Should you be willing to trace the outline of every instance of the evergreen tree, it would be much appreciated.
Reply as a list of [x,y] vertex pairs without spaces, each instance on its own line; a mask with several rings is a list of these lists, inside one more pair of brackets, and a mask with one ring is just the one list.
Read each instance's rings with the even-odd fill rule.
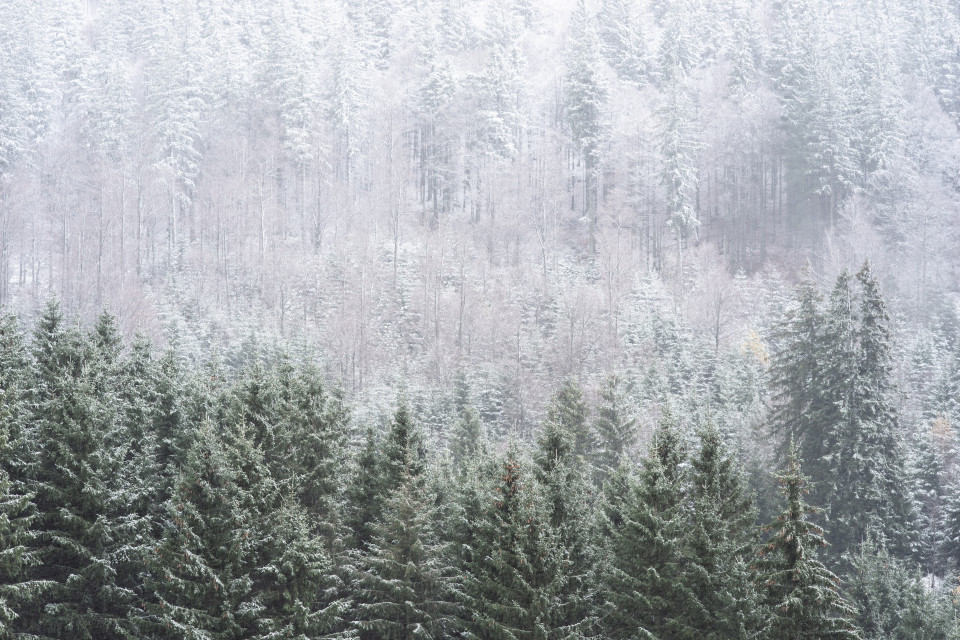
[[[20,489],[11,480],[7,470],[0,468],[0,639],[19,637],[14,632],[18,625],[19,612],[28,609],[33,601],[42,601],[45,597],[45,587],[50,584],[42,580],[29,580],[28,574],[38,563],[37,552],[31,549],[32,535],[31,526],[36,516],[36,509],[30,494],[22,494]],[[15,455],[8,439],[10,411],[9,406],[3,402],[0,406],[0,455],[5,462]]]
[[765,636],[774,640],[806,638],[821,640],[837,639],[858,640],[862,635],[854,623],[855,611],[840,593],[839,579],[816,558],[818,549],[826,546],[822,529],[809,521],[808,517],[818,512],[805,502],[803,497],[807,490],[807,478],[801,474],[799,452],[792,446],[786,469],[777,476],[781,491],[786,499],[786,510],[766,529],[773,535],[762,545],[756,564],[762,603],[765,607],[766,619]]
[[593,18],[587,14],[584,0],[578,0],[571,22],[565,79],[565,108],[573,142],[583,158],[583,215],[590,223],[591,250],[595,250],[595,234],[598,227],[598,201],[602,151],[608,132],[605,116],[607,105],[608,89],[601,73],[601,52]]
[[700,223],[695,198],[698,185],[698,157],[700,145],[695,126],[696,121],[692,101],[688,93],[684,74],[677,69],[676,75],[665,88],[664,101],[658,112],[661,133],[660,144],[663,161],[661,180],[666,190],[666,203],[670,224],[677,236],[678,270],[683,273],[683,244],[690,236],[695,238]]
[[687,554],[690,562],[683,578],[703,609],[689,613],[692,622],[704,638],[752,638],[761,627],[758,598],[749,567],[756,541],[754,518],[755,511],[743,476],[715,427],[709,425],[700,431],[700,449],[691,461],[692,528],[687,535],[689,540]]
[[594,557],[592,545],[592,515],[589,505],[591,497],[588,487],[588,471],[583,464],[583,458],[575,452],[574,432],[563,428],[562,420],[555,421],[548,419],[538,437],[534,472],[538,483],[542,489],[546,516],[559,544],[558,550],[561,555],[559,590],[555,595],[553,622],[572,633],[590,627],[588,599],[591,588],[590,577],[593,572]]
[[379,515],[384,484],[379,465],[379,444],[372,429],[368,429],[364,441],[362,449],[354,456],[353,469],[346,491],[347,512],[345,516],[345,524],[352,533],[351,546],[355,549],[363,549],[373,537],[373,525]]
[[28,483],[32,474],[31,469],[34,465],[31,410],[30,405],[33,377],[30,358],[21,328],[15,315],[4,313],[0,317],[0,412],[0,418],[6,433],[5,455],[0,458],[0,468],[6,473],[13,493],[28,493]]
[[839,556],[859,542],[867,529],[882,532],[901,554],[909,549],[908,533],[915,523],[909,498],[896,413],[891,403],[892,382],[889,324],[880,291],[866,264],[857,276],[859,295],[853,288],[851,275],[841,272],[831,293],[826,310],[819,310],[819,298],[812,282],[808,281],[799,289],[797,310],[780,327],[772,372],[778,403],[774,413],[774,427],[782,437],[793,432],[799,449],[817,482],[812,488],[815,500],[824,504],[829,519],[834,523],[834,555]]
[[165,504],[172,494],[179,466],[186,458],[186,454],[190,450],[195,425],[191,423],[193,418],[200,418],[190,414],[185,386],[182,381],[188,374],[180,364],[175,351],[169,350],[159,359],[155,391],[157,397],[150,426],[156,441],[156,462],[158,469],[158,483],[160,494],[159,504]]
[[868,529],[882,532],[890,544],[902,554],[909,550],[909,533],[914,526],[914,516],[908,495],[897,415],[891,403],[892,375],[888,318],[878,285],[866,263],[856,277],[860,286],[859,309],[853,307],[854,301],[845,274],[841,274],[833,294],[827,324],[829,358],[822,383],[834,394],[832,406],[822,418],[827,429],[828,454],[824,457],[828,512],[834,524],[838,552],[853,548]]
[[296,640],[309,640],[335,634],[344,628],[349,602],[344,598],[331,599],[329,589],[339,583],[332,561],[321,539],[315,536],[307,511],[291,500],[287,500],[280,508],[271,514],[260,534],[265,537],[261,540],[260,556],[254,576],[262,609],[257,616],[253,638],[260,640],[272,640],[276,638],[290,638]]
[[637,86],[641,86],[646,83],[649,72],[649,58],[646,48],[646,39],[640,19],[635,10],[635,5],[627,0],[603,0],[598,18],[600,23],[600,30],[604,54],[620,78]]
[[775,402],[771,422],[774,434],[780,437],[780,453],[785,458],[787,454],[787,444],[793,435],[803,459],[810,461],[822,459],[825,454],[823,447],[822,426],[816,418],[827,402],[820,394],[824,393],[821,385],[823,346],[823,326],[822,299],[808,265],[805,269],[792,306],[775,328],[770,377]]
[[165,638],[230,638],[254,632],[264,611],[263,595],[254,590],[259,547],[270,540],[262,527],[277,503],[275,486],[264,463],[262,452],[254,446],[248,432],[239,424],[239,431],[228,438],[220,435],[212,424],[208,422],[201,427],[182,467],[173,496],[168,502],[166,528],[160,542],[155,546],[148,583],[157,600],[148,607],[150,625],[155,633]]
[[290,390],[289,405],[289,430],[284,448],[292,459],[290,463],[294,471],[296,489],[300,501],[312,518],[321,523],[333,520],[339,507],[338,501],[341,492],[340,469],[345,452],[349,415],[341,392],[337,389],[331,393],[324,388],[319,371],[305,365],[295,376]]
[[349,488],[347,497],[349,512],[346,523],[353,532],[353,542],[356,549],[364,549],[372,538],[374,525],[380,519],[387,497],[400,485],[407,474],[422,480],[426,467],[426,446],[418,425],[414,421],[407,406],[405,399],[401,398],[391,422],[390,427],[382,442],[377,443],[372,431],[368,431],[364,447],[356,458],[356,467],[354,479]]
[[942,576],[947,565],[945,561],[951,547],[949,540],[949,528],[947,524],[948,487],[944,483],[945,474],[944,461],[932,434],[929,430],[917,435],[912,451],[910,474],[912,498],[915,505],[914,509],[917,519],[916,535],[912,544],[916,552],[916,557],[926,572],[936,576]]
[[572,379],[566,379],[554,395],[547,411],[546,424],[562,433],[564,438],[569,441],[570,452],[574,455],[582,457],[589,456],[593,449],[595,437],[588,421],[588,409],[581,386]]
[[481,495],[484,502],[463,573],[462,605],[465,616],[464,623],[467,638],[497,640],[569,637],[573,631],[554,623],[554,595],[559,587],[557,542],[553,537],[534,484],[527,479],[514,451],[510,451],[500,466],[497,481]]
[[33,346],[36,374],[34,414],[37,461],[30,486],[38,512],[33,524],[30,549],[38,561],[29,573],[30,579],[48,581],[43,596],[18,612],[17,631],[41,638],[70,637],[93,640],[124,636],[132,594],[118,586],[116,569],[109,555],[126,540],[118,539],[116,515],[125,496],[115,492],[109,481],[116,476],[116,463],[107,447],[116,418],[109,410],[110,398],[97,398],[97,384],[89,372],[97,366],[91,363],[91,347],[78,330],[67,327],[58,303],[50,302],[36,325]]
[[655,433],[643,469],[637,477],[623,476],[618,472],[614,487],[624,492],[615,498],[608,489],[604,530],[608,532],[601,576],[601,609],[599,621],[605,637],[615,640],[645,637],[696,638],[698,634],[692,615],[700,614],[704,609],[687,585],[684,546],[688,529],[685,466],[688,457],[671,415],[665,413]]
[[892,638],[944,640],[953,636],[952,606],[944,595],[928,588],[923,582],[921,576],[911,572],[903,562],[892,556],[884,546],[869,538],[862,543],[852,561],[852,570],[847,580],[847,592],[856,612],[856,622],[865,638]]
[[450,450],[455,465],[458,469],[462,469],[478,454],[483,436],[483,425],[477,412],[472,406],[466,406],[462,411],[459,418],[454,426],[454,430],[450,440]]
[[382,519],[374,528],[374,537],[360,559],[360,573],[357,583],[355,622],[361,640],[387,638],[402,640],[445,637],[452,629],[454,614],[452,573],[445,561],[446,550],[440,543],[432,525],[433,515],[431,507],[422,494],[420,479],[408,471],[387,500]]
[[384,481],[384,495],[399,487],[407,473],[416,478],[422,477],[426,467],[426,445],[420,429],[411,415],[405,399],[401,398],[382,446],[382,465]]
[[497,161],[505,161],[516,154],[524,121],[522,106],[524,95],[523,74],[527,63],[519,40],[522,27],[508,0],[497,0],[490,5],[486,20],[485,38],[489,43],[490,54],[482,74],[479,78],[478,113],[478,136],[482,152]]
[[600,484],[619,467],[624,456],[630,453],[636,442],[636,419],[630,416],[627,401],[628,386],[618,375],[611,375],[605,382],[600,392],[601,402],[594,425],[597,442],[597,446],[593,457],[597,479]]

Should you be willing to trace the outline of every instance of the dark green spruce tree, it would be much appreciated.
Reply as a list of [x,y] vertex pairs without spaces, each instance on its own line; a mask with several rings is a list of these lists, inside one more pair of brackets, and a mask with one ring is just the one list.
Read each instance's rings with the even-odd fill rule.
[[[0,468],[0,639],[14,638],[19,616],[18,611],[29,608],[33,603],[44,599],[44,588],[49,584],[41,580],[30,580],[27,575],[38,564],[37,551],[31,549],[32,532],[31,526],[36,516],[36,508],[32,501],[32,495],[21,493],[20,485],[12,482],[8,470]],[[8,435],[11,410],[2,397],[0,407],[0,455],[6,461],[15,454]]]
[[30,608],[31,602],[42,599],[45,582],[29,579],[28,575],[35,567],[38,561],[35,545],[31,544],[36,508],[26,486],[29,480],[28,470],[33,457],[30,453],[28,389],[31,381],[27,349],[16,316],[4,313],[0,318],[0,639],[13,638],[18,623],[19,611]]
[[468,405],[463,408],[458,420],[454,426],[449,445],[454,464],[457,469],[462,469],[479,453],[484,431],[483,424],[477,411],[472,406]]
[[592,499],[588,475],[589,469],[586,459],[576,449],[577,423],[547,418],[537,439],[537,448],[534,454],[534,474],[543,494],[548,522],[558,543],[561,560],[555,604],[553,608],[553,624],[572,634],[582,632],[592,625],[589,598],[592,589],[591,580],[594,565]]
[[795,295],[794,304],[778,324],[774,334],[770,375],[774,404],[771,423],[774,432],[780,439],[779,453],[784,458],[789,454],[788,445],[792,434],[804,459],[810,461],[820,461],[826,454],[823,443],[823,434],[826,427],[819,419],[819,413],[825,406],[824,390],[820,382],[822,371],[824,321],[822,308],[822,297],[807,265]]
[[409,640],[448,637],[456,623],[455,587],[446,549],[433,529],[434,508],[423,494],[422,480],[407,470],[400,484],[388,497],[381,520],[375,525],[373,538],[361,557],[359,574],[356,583],[354,623],[361,640]]
[[547,410],[546,422],[553,424],[562,432],[568,434],[572,440],[572,450],[575,455],[587,457],[591,456],[595,443],[595,438],[590,424],[588,420],[588,407],[584,397],[582,388],[574,379],[566,379],[555,393]]
[[555,620],[555,595],[560,591],[559,544],[549,524],[549,517],[537,492],[536,484],[518,460],[516,450],[511,450],[498,466],[492,487],[488,485],[481,495],[483,511],[477,515],[468,561],[462,568],[463,583],[460,599],[465,637],[475,640],[534,640],[573,637],[572,631]]
[[717,428],[709,425],[699,431],[700,447],[691,460],[692,521],[686,551],[688,564],[683,577],[701,608],[688,612],[692,624],[698,627],[700,636],[709,639],[755,638],[761,626],[758,596],[750,568],[757,540],[753,501],[747,490],[745,479]]
[[34,330],[33,352],[36,371],[33,393],[32,437],[36,447],[36,462],[31,472],[30,487],[38,512],[33,524],[28,547],[38,561],[27,574],[30,580],[49,582],[41,596],[19,610],[15,631],[38,638],[75,638],[79,640],[99,640],[124,637],[128,632],[128,617],[134,594],[117,584],[117,570],[110,556],[124,542],[115,517],[125,497],[111,484],[117,477],[118,458],[109,446],[117,426],[115,398],[102,387],[92,372],[107,364],[96,360],[91,342],[75,328],[68,326],[57,302],[48,303]]
[[672,417],[666,411],[655,433],[642,469],[636,477],[618,471],[606,493],[602,529],[608,537],[603,542],[603,564],[600,570],[600,606],[599,623],[604,637],[614,640],[640,638],[660,638],[693,639],[699,637],[692,615],[701,615],[703,607],[686,583],[685,539],[689,531],[686,465],[687,453]]
[[262,530],[257,565],[253,573],[258,588],[257,601],[259,608],[250,638],[258,640],[290,639],[295,640],[311,640],[327,637],[335,637],[346,628],[349,599],[329,593],[331,584],[335,584],[336,569],[322,539],[316,535],[308,512],[294,500],[286,499],[280,508],[271,513]]
[[765,617],[764,637],[773,640],[860,640],[861,633],[854,623],[856,612],[841,594],[838,578],[817,559],[818,551],[826,545],[822,529],[808,519],[818,511],[804,501],[808,479],[801,473],[799,451],[792,446],[786,469],[777,476],[781,491],[786,499],[786,509],[767,529],[771,536],[760,548],[755,566]]
[[262,532],[259,528],[278,497],[260,451],[242,426],[229,437],[222,436],[210,421],[199,428],[175,485],[175,491],[167,505],[167,522],[163,537],[154,548],[148,585],[156,599],[148,608],[152,635],[162,638],[237,638],[253,631],[264,608],[254,592],[255,560]]
[[828,451],[818,464],[811,467],[817,474],[821,490],[815,494],[826,506],[826,512],[834,530],[833,537],[837,554],[854,549],[869,531],[882,533],[891,548],[902,555],[911,551],[910,536],[915,523],[902,454],[897,413],[892,404],[892,365],[889,320],[877,282],[866,263],[856,277],[860,296],[855,296],[845,273],[840,276],[831,298],[826,325],[828,337],[822,383],[829,391],[827,407],[821,412]]
[[405,475],[422,476],[426,467],[426,447],[422,433],[411,415],[405,400],[400,398],[388,431],[381,442],[377,442],[374,432],[369,431],[363,448],[356,457],[353,479],[347,492],[347,514],[346,523],[352,532],[354,548],[363,550],[372,538],[374,525],[381,517],[386,500],[390,493],[400,486]]
[[954,637],[953,607],[948,596],[943,590],[930,589],[918,571],[911,571],[908,565],[890,554],[884,545],[869,538],[863,542],[851,561],[852,569],[846,580],[846,592],[856,612],[856,622],[865,638],[895,638],[907,640],[945,640]]
[[604,383],[600,392],[601,403],[593,426],[596,442],[593,459],[597,484],[601,484],[619,467],[624,456],[630,452],[636,443],[636,420],[630,415],[627,402],[628,385],[617,375],[611,375]]

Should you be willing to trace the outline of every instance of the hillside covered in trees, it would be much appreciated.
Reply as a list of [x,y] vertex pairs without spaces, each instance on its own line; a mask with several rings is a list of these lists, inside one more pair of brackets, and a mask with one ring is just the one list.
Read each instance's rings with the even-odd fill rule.
[[960,557],[960,4],[949,0],[0,0],[0,542],[0,638],[537,638],[956,638]]
[[80,331],[50,302],[28,337],[9,314],[0,321],[0,635],[17,638],[214,638],[485,638],[761,638],[766,639],[957,638],[955,587],[960,551],[960,485],[954,442],[941,430],[918,442],[907,442],[888,399],[891,371],[886,311],[874,280],[866,267],[853,278],[843,273],[825,302],[809,282],[798,291],[798,311],[785,319],[770,371],[779,402],[772,424],[782,448],[782,469],[769,484],[760,460],[731,447],[732,438],[710,420],[687,424],[665,407],[637,463],[638,424],[625,409],[623,380],[609,377],[593,418],[580,385],[569,380],[556,390],[534,442],[499,445],[488,437],[462,377],[455,390],[456,415],[446,448],[429,439],[402,395],[384,428],[353,426],[342,393],[325,388],[314,365],[289,358],[245,368],[232,378],[214,366],[193,369],[172,349],[155,358],[144,338],[125,345],[113,317],[103,313],[89,332]]

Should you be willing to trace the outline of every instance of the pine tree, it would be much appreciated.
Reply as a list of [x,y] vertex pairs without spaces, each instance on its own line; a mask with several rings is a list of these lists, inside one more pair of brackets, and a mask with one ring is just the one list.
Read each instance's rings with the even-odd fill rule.
[[342,486],[338,479],[345,450],[349,416],[340,390],[329,392],[323,386],[320,371],[305,365],[294,378],[289,397],[291,415],[287,416],[290,432],[285,450],[290,450],[299,500],[313,519],[320,523],[332,520],[339,507],[337,503]]
[[36,369],[34,412],[37,463],[29,483],[38,512],[33,524],[30,548],[38,562],[29,573],[30,579],[48,581],[43,597],[18,612],[17,631],[43,638],[71,637],[90,640],[124,636],[132,594],[118,587],[116,569],[109,557],[119,543],[116,516],[119,496],[109,482],[116,477],[116,462],[107,446],[117,418],[109,410],[110,398],[97,398],[97,383],[89,373],[100,365],[91,362],[91,346],[78,330],[67,327],[58,303],[50,301],[37,324],[32,345]]
[[[29,573],[38,563],[37,551],[31,549],[33,534],[30,528],[36,516],[36,508],[32,501],[32,495],[20,493],[21,489],[11,481],[8,471],[0,467],[0,639],[14,638],[20,615],[18,611],[28,610],[32,601],[41,601],[45,598],[44,589],[49,584],[42,580],[29,580]],[[11,407],[0,400],[0,455],[4,461],[9,460],[15,455],[8,436],[11,413]]]
[[547,410],[546,423],[563,433],[565,438],[569,439],[570,450],[575,455],[583,457],[589,456],[593,449],[595,437],[588,421],[588,409],[581,386],[574,380],[566,379],[554,395]]
[[524,74],[526,60],[519,40],[522,26],[506,0],[497,0],[491,4],[486,20],[485,38],[489,43],[490,53],[482,74],[479,78],[478,94],[478,135],[481,151],[487,156],[499,162],[510,159],[516,154],[524,121],[523,101],[524,97]]
[[834,555],[839,556],[860,541],[866,529],[882,532],[901,554],[907,552],[909,532],[914,525],[914,516],[906,490],[905,466],[900,451],[898,419],[890,400],[892,390],[889,322],[877,284],[866,264],[857,277],[859,293],[853,289],[851,276],[845,271],[838,277],[825,310],[821,310],[815,287],[809,280],[799,289],[797,310],[780,327],[772,372],[778,403],[772,424],[785,442],[787,434],[795,434],[796,443],[817,482],[812,489],[816,500],[825,505],[825,510],[834,525]]
[[[685,537],[688,529],[685,466],[687,459],[685,448],[671,416],[665,413],[655,433],[642,471],[635,477],[618,471],[613,485],[606,491],[605,525],[601,528],[607,532],[600,588],[602,601],[599,622],[605,636],[614,640],[645,637],[698,638],[691,615],[701,612],[702,606],[687,586],[685,578]],[[622,493],[614,497],[611,492],[617,489]]]
[[382,463],[385,495],[399,487],[407,473],[416,478],[423,476],[426,466],[426,445],[420,429],[411,415],[405,399],[400,398],[389,429],[382,446]]
[[379,516],[384,485],[379,465],[379,444],[372,429],[368,429],[364,441],[362,449],[356,453],[353,462],[353,469],[346,490],[347,511],[345,515],[345,524],[351,532],[351,546],[355,549],[363,549],[373,537],[373,524]]
[[947,565],[945,561],[951,545],[949,541],[949,527],[947,527],[948,488],[943,481],[946,476],[943,456],[940,450],[931,429],[917,435],[911,451],[910,483],[917,521],[916,533],[911,546],[925,572],[937,576],[942,576]]
[[159,504],[165,504],[172,494],[178,466],[186,459],[186,453],[190,450],[195,425],[190,424],[192,416],[187,408],[188,400],[182,380],[187,373],[180,364],[175,351],[169,350],[159,359],[155,390],[157,397],[150,426],[157,443],[156,462],[158,468]]
[[154,633],[166,638],[228,638],[254,632],[265,609],[260,593],[255,590],[257,562],[262,552],[261,546],[269,541],[269,533],[262,528],[278,504],[278,496],[261,452],[252,442],[251,434],[240,424],[229,437],[221,436],[212,423],[201,425],[177,480],[175,493],[168,503],[166,529],[161,540],[156,544],[150,564],[151,576],[146,585],[154,592],[155,602],[148,606],[149,621]]
[[605,112],[607,108],[608,90],[605,80],[601,74],[601,52],[593,18],[587,14],[584,0],[579,0],[571,20],[570,44],[567,54],[565,81],[565,109],[574,144],[583,158],[583,215],[590,223],[591,250],[595,250],[595,235],[598,225],[598,202],[602,152],[608,133]]
[[593,537],[590,504],[591,497],[588,485],[588,469],[583,466],[583,459],[575,450],[574,432],[564,428],[562,419],[556,421],[547,419],[537,440],[534,473],[544,497],[545,514],[559,544],[558,550],[562,557],[559,586],[554,607],[553,622],[571,633],[581,631],[590,626],[588,599],[591,588],[590,580],[595,560],[591,543]]
[[688,548],[686,552],[690,562],[683,578],[702,607],[699,612],[690,612],[691,621],[705,638],[754,638],[761,625],[758,598],[749,567],[756,542],[753,502],[747,491],[745,479],[715,427],[709,425],[700,431],[700,449],[691,461],[692,529],[688,534]]
[[826,546],[822,529],[809,521],[808,517],[818,512],[805,502],[803,497],[807,490],[807,478],[801,474],[799,452],[792,446],[786,469],[777,476],[781,491],[787,502],[785,511],[766,529],[773,534],[762,546],[755,565],[761,592],[761,601],[765,607],[767,618],[764,636],[773,640],[794,640],[798,638],[858,640],[862,635],[854,624],[855,611],[840,593],[839,579],[816,558],[818,549]]
[[374,528],[374,537],[360,559],[360,574],[357,580],[355,622],[361,640],[385,638],[411,640],[415,638],[437,638],[449,633],[455,621],[454,588],[451,571],[446,562],[446,551],[433,529],[433,510],[422,492],[420,479],[407,470],[400,486],[393,491],[386,502],[382,519]]
[[623,458],[631,452],[636,442],[636,420],[629,415],[627,400],[628,385],[617,375],[611,375],[605,382],[600,392],[601,402],[593,428],[596,435],[597,445],[593,458],[598,484],[602,484],[620,465]]
[[666,191],[666,203],[670,224],[677,236],[678,270],[683,274],[683,242],[692,237],[696,238],[699,223],[695,199],[698,183],[698,158],[700,143],[695,127],[696,121],[692,103],[683,73],[678,70],[675,76],[665,88],[663,104],[658,111],[661,137],[661,153],[663,160],[661,179]]
[[32,425],[30,404],[33,375],[30,356],[17,318],[14,314],[4,313],[0,316],[0,405],[3,423],[6,433],[6,454],[0,458],[0,467],[7,475],[12,491],[23,494],[28,492],[27,484],[32,474],[31,469],[35,464],[31,440]]
[[309,640],[334,634],[344,628],[349,605],[346,598],[331,599],[329,591],[331,586],[339,583],[332,560],[321,539],[315,536],[307,511],[288,498],[281,507],[272,513],[261,532],[258,566],[253,573],[257,598],[262,606],[255,623],[256,632],[250,637],[260,640],[272,640],[276,638],[290,638],[294,640]]
[[851,602],[857,613],[856,622],[865,638],[904,638],[915,639],[926,638],[944,640],[953,636],[953,619],[952,607],[944,595],[927,587],[919,574],[910,571],[905,563],[891,555],[885,546],[868,537],[860,546],[852,561],[852,570],[847,579],[847,591]]
[[455,424],[453,433],[450,440],[450,450],[456,468],[463,469],[478,453],[483,437],[483,425],[477,412],[472,406],[466,406],[460,413],[460,417]]
[[364,447],[357,455],[354,479],[348,489],[347,495],[348,509],[346,524],[353,533],[353,544],[356,549],[364,549],[371,540],[375,523],[380,519],[387,497],[400,485],[407,474],[422,480],[426,467],[426,449],[422,433],[411,415],[405,399],[400,398],[388,432],[381,442],[377,442],[373,431],[368,431]]
[[805,269],[795,295],[794,304],[776,326],[770,375],[775,403],[771,423],[774,434],[780,438],[779,448],[782,456],[786,457],[790,436],[794,437],[803,458],[808,461],[819,460],[824,456],[822,427],[817,418],[819,413],[826,405],[826,400],[819,395],[823,392],[820,382],[823,368],[823,325],[822,298],[813,279],[808,265]]
[[907,553],[914,517],[907,491],[904,463],[900,451],[898,418],[890,400],[892,374],[888,318],[878,285],[866,263],[856,277],[860,286],[859,309],[853,308],[855,302],[845,274],[841,274],[831,299],[831,307],[827,322],[829,358],[823,384],[836,395],[831,399],[833,411],[827,411],[821,419],[826,427],[828,452],[824,459],[824,480],[829,492],[826,496],[830,517],[835,524],[836,547],[841,552],[854,546],[868,529],[883,532],[891,546],[901,553]]
[[110,498],[106,503],[107,514],[113,519],[110,536],[110,543],[105,551],[105,562],[115,571],[114,592],[124,595],[131,610],[129,615],[132,633],[137,633],[142,611],[132,600],[141,601],[147,596],[142,585],[143,567],[156,531],[163,499],[156,459],[156,441],[154,432],[148,428],[152,410],[151,364],[148,344],[140,339],[129,353],[124,354],[124,344],[114,317],[103,311],[87,337],[91,347],[91,361],[87,368],[93,390],[96,410],[104,424],[109,425],[103,445],[110,454],[110,470],[107,474],[105,486]]
[[621,79],[638,87],[647,83],[649,71],[649,56],[646,50],[646,39],[640,19],[635,10],[635,5],[627,0],[603,0],[598,17],[601,26],[600,30],[604,54]]
[[485,488],[478,496],[482,503],[482,513],[476,514],[472,541],[462,569],[463,584],[461,602],[464,614],[463,624],[468,638],[498,640],[566,637],[570,631],[554,625],[554,594],[559,586],[557,541],[553,537],[541,504],[537,498],[535,485],[529,480],[517,459],[515,450],[511,450],[499,466],[494,486]]

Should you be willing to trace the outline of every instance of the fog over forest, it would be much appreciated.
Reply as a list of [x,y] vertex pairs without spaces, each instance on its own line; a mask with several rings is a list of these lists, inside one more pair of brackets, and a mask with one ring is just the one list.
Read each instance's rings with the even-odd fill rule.
[[253,638],[688,639],[960,639],[960,7],[954,0],[0,0],[0,388],[0,638]]

